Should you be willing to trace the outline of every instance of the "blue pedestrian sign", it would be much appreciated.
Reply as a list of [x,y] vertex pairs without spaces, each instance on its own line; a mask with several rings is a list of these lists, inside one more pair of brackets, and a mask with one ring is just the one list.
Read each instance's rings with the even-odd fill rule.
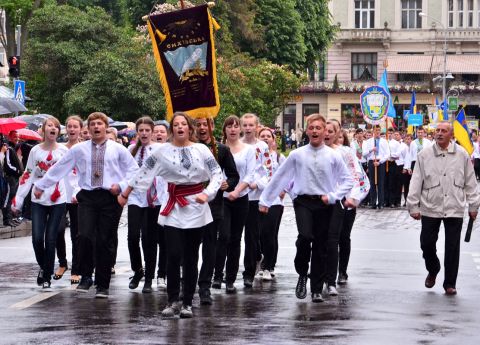
[[408,117],[408,126],[422,126],[423,124],[423,114],[419,113],[417,114],[410,114]]
[[23,106],[25,103],[25,81],[21,80],[15,80],[14,83],[14,99],[21,103]]

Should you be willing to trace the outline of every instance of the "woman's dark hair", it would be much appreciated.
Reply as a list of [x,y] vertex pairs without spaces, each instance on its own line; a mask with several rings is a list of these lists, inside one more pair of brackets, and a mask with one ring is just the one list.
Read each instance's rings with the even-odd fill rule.
[[229,115],[225,120],[222,129],[223,138],[222,141],[225,145],[227,139],[226,132],[226,127],[232,125],[232,124],[236,124],[240,126],[240,120],[238,116],[234,115]]
[[[143,116],[137,120],[135,124],[137,133],[140,125],[143,124],[149,125],[151,128],[153,133],[154,125],[154,123],[152,119],[148,116]],[[137,153],[141,145],[141,141],[137,138],[136,144],[135,145],[131,152],[134,157]]]
[[172,118],[169,123],[170,127],[169,129],[171,137],[173,138],[173,123],[176,117],[184,117],[187,122],[187,123],[189,130],[189,140],[193,142],[197,142],[196,135],[196,129],[194,125],[194,123],[192,119],[187,113],[183,112],[175,112]]

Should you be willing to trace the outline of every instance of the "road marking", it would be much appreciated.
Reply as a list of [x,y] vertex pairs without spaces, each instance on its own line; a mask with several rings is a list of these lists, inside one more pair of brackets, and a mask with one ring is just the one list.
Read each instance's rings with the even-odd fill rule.
[[[9,306],[9,309],[22,310],[30,307],[34,305],[50,298],[61,293],[63,291],[76,290],[77,284],[71,285],[61,289],[57,291],[47,292],[42,292],[25,300],[21,301]],[[131,268],[128,266],[123,266],[116,269],[116,274],[121,274],[127,272]]]
[[28,299],[14,304],[9,307],[9,309],[23,310],[35,304],[45,300],[54,296],[60,293],[60,291],[56,292],[47,292],[36,295]]

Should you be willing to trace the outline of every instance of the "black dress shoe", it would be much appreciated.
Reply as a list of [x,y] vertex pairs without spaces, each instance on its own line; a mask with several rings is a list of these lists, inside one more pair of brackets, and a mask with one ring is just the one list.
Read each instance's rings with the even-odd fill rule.
[[253,286],[253,280],[249,278],[244,278],[244,286],[247,288],[252,288]]
[[297,285],[296,288],[296,296],[298,299],[302,299],[306,298],[307,294],[307,288],[306,286],[308,278],[306,275],[300,275],[298,279]]
[[210,290],[207,288],[202,288],[204,289],[199,289],[200,304],[203,305],[212,305],[213,302],[211,296]]
[[312,293],[312,302],[315,303],[320,303],[324,301],[322,296],[321,293]]
[[44,270],[40,269],[37,276],[37,284],[38,286],[42,286],[44,281],[43,275],[43,271]]
[[376,209],[378,207],[376,206],[370,206],[371,209]]
[[425,287],[429,288],[433,288],[436,282],[436,275],[434,275],[428,274],[425,280]]
[[222,279],[214,279],[212,283],[212,288],[215,289],[221,289],[222,281]]
[[151,293],[153,292],[152,285],[152,280],[149,279],[148,281],[146,278],[142,291],[142,293]]
[[144,272],[143,268],[135,272],[134,276],[130,278],[129,288],[132,289],[136,289],[138,286],[140,281],[144,276]]
[[226,293],[228,294],[232,294],[236,293],[236,289],[233,283],[226,283]]

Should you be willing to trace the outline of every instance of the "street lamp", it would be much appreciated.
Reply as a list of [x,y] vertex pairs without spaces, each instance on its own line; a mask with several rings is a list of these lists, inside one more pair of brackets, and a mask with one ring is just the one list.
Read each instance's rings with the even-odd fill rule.
[[[420,17],[424,17],[429,18],[435,23],[439,24],[442,28],[444,32],[444,48],[443,46],[444,64],[443,75],[442,77],[438,76],[433,79],[434,82],[439,80],[442,79],[443,83],[442,88],[443,94],[443,98],[442,102],[446,101],[446,80],[449,79],[454,79],[454,78],[451,73],[447,73],[446,69],[447,61],[447,53],[448,49],[447,44],[447,30],[444,24],[436,19],[429,16],[425,13],[420,11],[419,15]],[[444,109],[444,111],[448,111],[448,109]]]

